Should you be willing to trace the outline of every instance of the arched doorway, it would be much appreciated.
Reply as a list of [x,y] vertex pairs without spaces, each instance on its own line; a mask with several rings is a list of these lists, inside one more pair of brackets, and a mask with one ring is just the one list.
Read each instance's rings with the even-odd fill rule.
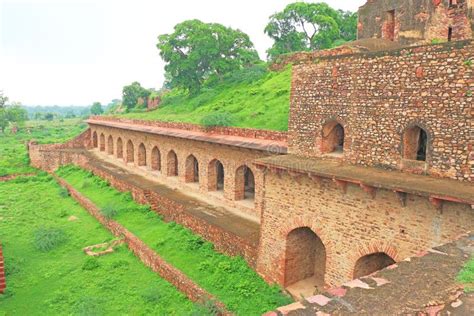
[[322,132],[321,153],[327,153],[342,154],[344,149],[345,133],[344,127],[336,121],[332,121],[327,123],[323,126]]
[[411,160],[426,161],[427,157],[428,139],[428,135],[426,131],[422,128],[416,125],[407,129],[406,129],[403,135],[403,158]]
[[253,200],[255,196],[255,182],[254,175],[251,169],[247,165],[243,165],[236,170],[235,187],[235,200],[245,200],[243,199]]
[[326,250],[324,245],[320,238],[308,227],[302,227],[292,230],[287,236],[286,242],[285,263],[285,286],[288,286],[299,283],[301,287],[314,292],[314,290],[323,288],[325,284],[326,258]]
[[178,174],[178,161],[176,153],[172,150],[168,153],[167,160],[167,176],[177,176]]
[[199,165],[197,160],[194,155],[190,155],[186,158],[185,175],[185,182],[190,183],[198,183],[199,181]]
[[116,152],[117,158],[118,158],[122,159],[123,157],[123,142],[121,138],[119,137],[117,140],[117,145]]
[[160,171],[161,169],[161,154],[158,148],[158,147],[155,146],[152,150],[151,162],[151,166],[152,170]]
[[358,259],[355,266],[353,275],[354,279],[369,275],[395,263],[393,259],[384,252],[379,252],[367,255],[366,255]]
[[107,151],[109,155],[113,155],[114,151],[114,146],[113,139],[111,135],[109,135],[107,145]]
[[147,165],[146,156],[146,149],[144,144],[142,142],[139,146],[138,151],[138,166],[145,166]]
[[127,151],[126,162],[129,163],[133,163],[134,161],[134,146],[131,140],[130,139],[127,143]]
[[98,136],[96,131],[94,131],[92,136],[92,140],[93,146],[94,148],[98,148]]
[[100,138],[100,151],[105,151],[106,144],[105,143],[105,137],[103,133],[101,133]]
[[211,191],[224,191],[225,179],[224,169],[223,165],[219,160],[215,159],[209,163],[208,170],[208,190]]

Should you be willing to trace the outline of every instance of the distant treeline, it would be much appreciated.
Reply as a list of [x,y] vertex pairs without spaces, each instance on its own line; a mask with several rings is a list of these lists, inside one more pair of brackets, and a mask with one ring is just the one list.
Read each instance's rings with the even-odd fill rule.
[[82,117],[90,115],[90,106],[56,106],[23,106],[26,110],[28,114],[29,119],[36,119],[40,120],[43,119],[66,118]]

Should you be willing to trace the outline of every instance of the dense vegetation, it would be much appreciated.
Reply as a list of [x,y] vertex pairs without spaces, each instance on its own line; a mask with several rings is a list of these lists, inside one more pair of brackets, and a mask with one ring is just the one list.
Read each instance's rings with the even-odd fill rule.
[[228,309],[240,315],[258,315],[290,302],[289,298],[283,295],[277,287],[270,287],[239,257],[229,257],[215,252],[211,243],[207,242],[187,229],[175,223],[166,223],[155,213],[145,206],[139,205],[132,200],[130,194],[121,193],[109,186],[106,182],[87,171],[74,166],[66,166],[58,169],[57,174],[64,179],[101,208],[107,214],[136,235],[149,246],[154,249],[166,260],[182,271],[202,287],[215,296],[226,305]]
[[470,258],[472,259],[464,266],[463,270],[459,273],[458,277],[458,281],[459,281],[464,284],[466,293],[467,292],[474,292],[474,258]]
[[32,121],[28,121],[25,127],[19,129],[16,135],[8,131],[5,133],[0,133],[0,176],[18,173],[28,173],[36,171],[29,164],[29,160],[27,150],[27,142],[34,139],[40,143],[62,143],[76,136],[86,129],[86,124],[77,119],[46,122]]
[[287,130],[288,126],[289,100],[290,92],[291,68],[280,72],[269,72],[264,65],[258,65],[243,69],[224,76],[222,80],[210,80],[205,83],[199,94],[190,96],[185,90],[175,89],[168,93],[164,94],[159,108],[149,112],[133,112],[124,114],[125,117],[143,119],[170,121],[210,125],[227,125],[239,127],[254,128],[274,130]]
[[119,246],[114,253],[95,258],[85,255],[81,248],[112,240],[113,236],[108,232],[92,217],[65,194],[50,176],[42,174],[33,177],[18,178],[12,181],[0,182],[0,239],[3,245],[6,266],[7,290],[5,294],[0,296],[0,315],[145,315],[189,315],[195,312],[202,315],[207,313],[204,308],[196,306],[172,286],[143,265],[125,246]]

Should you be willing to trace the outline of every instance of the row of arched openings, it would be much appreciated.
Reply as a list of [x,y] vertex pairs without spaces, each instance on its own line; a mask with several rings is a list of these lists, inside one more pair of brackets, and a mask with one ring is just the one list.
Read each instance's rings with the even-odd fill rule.
[[[245,165],[241,165],[236,171],[235,183],[236,191],[236,200],[253,199],[255,195],[255,181],[253,171]],[[224,166],[221,161],[214,159],[208,165],[208,191],[224,192],[225,180],[226,182]],[[137,154],[137,165],[144,168],[150,164],[151,171],[161,171],[161,153],[158,147],[154,146],[151,153],[151,161],[147,162],[147,150],[144,144],[140,143]],[[116,143],[116,157],[123,160],[127,163],[135,163],[135,148],[132,141],[128,140],[124,148],[122,137],[118,137]],[[199,163],[197,158],[191,154],[186,158],[184,176],[185,174],[185,182],[190,183],[200,183]],[[171,177],[178,176],[178,158],[175,150],[170,150],[166,156],[165,175]],[[97,132],[94,131],[92,136],[93,146],[101,151],[106,151],[104,134],[100,134],[100,140],[98,143]],[[107,152],[110,156],[114,154],[114,144],[113,137],[110,135],[107,140]]]
[[[293,230],[287,235],[285,257],[285,287],[303,281],[307,285],[320,289],[323,289],[325,285],[326,261],[326,249],[320,237],[316,235],[312,229],[308,227],[301,227]],[[352,276],[354,279],[369,275],[395,263],[394,259],[384,252],[376,252],[361,257],[356,261]]]
[[[418,125],[415,125],[408,128],[403,132],[402,139],[403,143],[402,150],[402,157],[406,159],[422,161],[426,161],[427,157],[428,143],[428,135],[427,131]],[[344,150],[345,138],[345,130],[342,124],[334,120],[325,124],[322,129],[321,153],[342,154]]]

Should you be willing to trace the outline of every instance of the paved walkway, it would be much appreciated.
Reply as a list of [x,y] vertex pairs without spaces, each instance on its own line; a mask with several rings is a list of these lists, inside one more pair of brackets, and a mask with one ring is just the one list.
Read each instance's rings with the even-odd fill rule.
[[474,233],[451,243],[430,250],[391,266],[370,276],[348,282],[339,288],[332,289],[322,295],[316,295],[299,302],[281,308],[266,315],[288,315],[292,316],[309,315],[345,315],[349,314],[364,315],[398,315],[402,314],[421,315],[474,315],[474,294],[463,294],[462,286],[456,282],[456,277],[462,267],[474,253]]
[[87,156],[90,160],[90,164],[99,169],[111,174],[118,179],[123,180],[137,187],[147,190],[153,191],[169,199],[177,202],[184,207],[185,212],[202,219],[212,224],[243,238],[256,247],[258,246],[259,240],[260,225],[256,222],[237,214],[237,212],[233,212],[226,208],[212,205],[197,199],[184,193],[179,190],[173,189],[156,181],[153,181],[145,177],[128,170],[126,168],[110,162],[91,152],[84,150],[83,154]]

